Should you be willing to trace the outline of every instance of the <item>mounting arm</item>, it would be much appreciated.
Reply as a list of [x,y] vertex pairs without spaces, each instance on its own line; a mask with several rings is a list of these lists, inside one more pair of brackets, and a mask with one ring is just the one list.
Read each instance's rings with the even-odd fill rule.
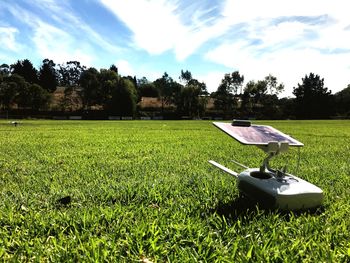
[[[269,160],[281,153],[286,152],[288,151],[289,147],[289,146],[288,142],[281,142],[271,141],[273,142],[269,142],[267,145],[263,145],[257,146],[269,155],[264,159],[263,163],[260,168],[260,172],[264,172],[267,170],[276,174],[277,175],[281,174],[280,173],[269,166]],[[284,173],[285,171],[281,172]]]

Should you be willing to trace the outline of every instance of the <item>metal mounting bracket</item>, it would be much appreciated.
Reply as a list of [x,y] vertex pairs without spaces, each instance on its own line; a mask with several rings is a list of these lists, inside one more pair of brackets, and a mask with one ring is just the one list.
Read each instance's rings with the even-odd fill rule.
[[271,142],[270,142],[266,145],[259,145],[258,147],[268,154],[268,156],[264,159],[262,164],[260,167],[260,172],[265,172],[266,170],[273,173],[277,176],[279,177],[283,176],[286,172],[286,167],[284,167],[283,171],[276,170],[271,168],[269,164],[269,162],[271,159],[279,154],[283,153],[288,151],[289,147],[289,146],[288,142],[279,142],[273,141]]

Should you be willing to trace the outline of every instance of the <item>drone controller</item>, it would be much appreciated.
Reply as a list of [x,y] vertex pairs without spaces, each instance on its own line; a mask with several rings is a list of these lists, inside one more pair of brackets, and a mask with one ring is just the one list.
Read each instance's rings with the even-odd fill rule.
[[263,150],[268,155],[262,162],[261,168],[250,168],[235,161],[234,163],[245,169],[240,173],[235,172],[228,168],[214,161],[210,160],[211,164],[237,178],[239,191],[244,194],[272,207],[289,210],[311,208],[319,206],[322,202],[323,198],[323,193],[321,189],[314,185],[302,179],[287,173],[287,168],[285,167],[281,170],[270,168],[269,161],[274,157],[288,151],[289,147],[302,147],[303,144],[290,136],[283,133],[270,126],[258,125],[253,125],[248,121],[235,120],[231,123],[213,122],[215,126],[244,145],[254,145]]

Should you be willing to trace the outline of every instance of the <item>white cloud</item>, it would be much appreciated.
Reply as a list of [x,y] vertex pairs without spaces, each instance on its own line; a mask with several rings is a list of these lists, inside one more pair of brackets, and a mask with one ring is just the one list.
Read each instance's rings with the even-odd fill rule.
[[319,30],[319,39],[314,43],[313,47],[317,48],[326,49],[330,50],[330,51],[338,49],[350,49],[350,30],[346,30],[342,27],[343,25],[339,23],[323,28]]
[[[292,1],[270,0],[224,0],[218,4],[208,1],[160,0],[98,0],[131,30],[133,43],[125,43],[126,53],[122,53],[120,48],[110,43],[85,20],[78,16],[69,1],[41,0],[23,0],[29,8],[25,9],[17,3],[8,4],[5,0],[2,7],[10,12],[20,23],[24,23],[31,28],[31,32],[25,32],[35,44],[33,49],[29,40],[26,44],[43,58],[50,58],[59,63],[71,60],[78,60],[88,66],[98,62],[102,65],[112,58],[98,57],[100,50],[108,51],[112,57],[121,58],[116,63],[123,75],[147,76],[153,79],[160,78],[164,70],[170,72],[185,64],[187,58],[196,53],[206,59],[210,63],[205,68],[213,67],[211,72],[205,74],[198,62],[198,68],[188,70],[201,72],[202,76],[196,78],[205,81],[210,92],[217,88],[224,74],[237,69],[245,76],[245,81],[261,79],[271,73],[287,86],[287,95],[291,95],[292,88],[308,73],[313,72],[325,78],[325,84],[335,92],[349,85],[350,53],[345,51],[350,49],[350,22],[348,16],[348,9],[344,0],[296,0]],[[21,48],[18,38],[23,32],[13,27],[0,27],[0,44],[8,50],[17,51]],[[178,65],[167,53],[164,57],[160,55],[169,51],[174,52],[176,59],[184,63]],[[219,72],[211,62],[226,66],[228,72]],[[140,49],[157,56],[154,65],[150,55],[144,57]],[[138,63],[132,64],[126,61],[125,56]],[[39,16],[44,10],[51,17]],[[193,56],[189,61],[194,65],[197,58]],[[139,57],[133,59],[135,49]],[[160,65],[168,67],[160,69]],[[129,50],[130,44],[134,49]]]
[[240,71],[245,77],[245,81],[262,79],[270,73],[276,76],[279,81],[284,83],[286,90],[283,95],[291,95],[293,87],[297,86],[297,83],[301,83],[301,78],[312,72],[318,74],[325,79],[325,85],[334,92],[338,91],[346,87],[350,80],[348,77],[350,54],[322,54],[316,50],[308,48],[292,50],[288,49],[280,50],[258,56],[256,54],[257,52],[254,47],[246,46],[244,42],[222,45],[212,51],[207,53],[207,58],[218,63],[221,63],[230,68],[234,68]]
[[217,22],[212,22],[213,18],[200,19],[206,11],[198,9],[191,14],[191,23],[185,23],[181,18],[186,15],[186,11],[179,11],[178,1],[168,1],[164,0],[150,1],[146,0],[128,1],[100,0],[108,8],[120,19],[126,24],[133,33],[134,37],[134,43],[137,48],[143,49],[152,54],[161,54],[169,50],[174,50],[177,60],[182,61],[195,52],[201,45],[210,39],[218,36],[226,30],[227,26],[225,22],[221,19],[217,19]]
[[83,65],[87,66],[91,66],[93,58],[89,52],[84,52],[84,47],[78,48],[74,48],[74,40],[69,34],[62,30],[51,25],[45,23],[41,21],[37,21],[37,25],[35,29],[33,40],[36,46],[38,52],[42,58],[46,58],[53,59],[57,63],[63,63],[68,61],[75,60],[79,61]]
[[120,48],[112,44],[107,41],[97,32],[93,30],[90,26],[77,16],[76,12],[70,7],[69,2],[64,1],[46,0],[30,0],[30,4],[34,4],[45,12],[50,12],[50,17],[67,30],[68,29],[71,34],[73,33],[76,35],[82,35],[92,42],[96,45],[111,52],[116,52],[120,51]]
[[160,54],[170,49],[174,48],[178,38],[184,37],[185,29],[181,24],[178,17],[172,13],[176,7],[170,3],[161,0],[157,1],[153,1],[141,0],[136,2],[134,1],[122,1],[102,0],[102,3],[118,16],[134,33],[134,40],[137,47],[147,50],[151,54]]
[[135,74],[135,72],[129,62],[125,60],[119,60],[114,64],[117,66],[119,74],[120,74],[124,76],[131,75],[129,76],[134,76]]
[[229,18],[230,22],[233,24],[252,21],[258,19],[264,18],[265,19],[278,17],[299,16],[317,16],[325,14],[328,14],[339,21],[348,21],[347,4],[345,0],[334,0],[331,2],[328,0],[297,0],[291,1],[269,0],[259,1],[261,0],[227,0],[223,15]]
[[17,52],[19,50],[20,46],[20,45],[16,40],[16,34],[20,33],[19,32],[17,28],[13,27],[0,27],[0,48],[5,49],[6,49]]
[[72,60],[77,60],[86,66],[93,66],[92,63],[98,60],[95,54],[94,50],[97,46],[109,52],[118,53],[121,49],[107,41],[79,18],[71,8],[68,1],[59,2],[51,0],[32,0],[27,2],[33,7],[41,9],[45,12],[50,14],[50,18],[55,21],[55,23],[44,20],[45,18],[33,12],[33,8],[26,9],[16,4],[9,4],[4,6],[14,17],[18,17],[24,23],[32,29],[31,40],[35,45],[35,49],[42,59],[47,58],[53,59],[57,63],[63,63]]
[[[100,0],[109,9],[130,28],[134,35],[134,44],[139,48],[144,49],[151,54],[160,54],[169,50],[174,50],[178,60],[183,60],[189,56],[194,52],[204,43],[212,39],[215,39],[229,31],[232,26],[242,23],[253,23],[257,21],[262,24],[267,19],[285,16],[317,16],[328,14],[336,19],[340,22],[347,20],[347,14],[344,10],[339,10],[339,6],[344,6],[344,1],[340,0],[336,0],[331,3],[327,0],[311,0],[305,1],[299,0],[291,1],[269,0],[262,1],[258,0],[228,0],[224,2],[224,7],[222,13],[216,14],[216,19],[214,22],[214,17],[202,18],[202,14],[209,11],[200,9],[201,4],[192,4],[197,6],[197,10],[190,14],[183,10],[179,10],[179,1],[163,0],[150,1],[146,0],[130,1]],[[279,37],[290,38],[301,33],[303,29],[299,23],[285,23],[266,31],[266,37],[276,41],[276,33]],[[185,23],[183,18],[186,14],[191,17],[191,23]],[[213,23],[206,23],[209,21]]]
[[[337,53],[337,51],[349,50],[350,44],[350,31],[345,29],[349,22],[343,1],[330,2],[325,0],[317,1],[278,1],[272,0],[262,1],[247,0],[243,1],[227,1],[225,11],[228,20],[232,24],[244,23],[245,33],[230,39],[225,38],[223,42],[206,53],[205,57],[209,60],[240,71],[240,73],[245,75],[245,80],[259,80],[271,73],[287,86],[284,95],[291,95],[293,86],[297,85],[306,74],[313,72],[325,78],[325,85],[335,92],[345,88],[350,82],[349,74],[350,64],[350,52]],[[282,21],[275,20],[282,17],[295,18]]]
[[[137,47],[145,50],[151,54],[160,54],[173,49],[178,60],[183,60],[192,54],[201,46],[211,40],[222,40],[218,46],[212,46],[205,56],[209,60],[225,66],[234,70],[238,70],[246,76],[246,80],[262,78],[271,73],[275,75],[286,84],[286,94],[291,94],[292,88],[301,77],[310,72],[321,74],[325,77],[325,82],[335,90],[343,89],[350,80],[346,79],[349,64],[348,55],[322,54],[321,50],[330,52],[350,48],[350,30],[345,30],[349,23],[345,5],[343,0],[308,0],[283,1],[277,0],[225,0],[221,14],[216,14],[217,19],[209,23],[201,18],[202,10],[189,14],[191,23],[185,23],[182,19],[187,10],[178,10],[179,2],[162,0],[156,1],[141,0],[137,1],[123,1],[101,0],[104,5],[108,8],[131,29],[134,35],[134,43]],[[204,76],[209,89],[217,88],[224,73],[213,72]],[[229,36],[234,27],[238,31],[234,35]],[[275,20],[280,18],[286,18],[279,21]],[[252,46],[252,40],[257,42]]]
[[21,21],[28,25],[32,29],[33,33],[31,40],[35,45],[35,49],[39,56],[43,59],[47,58],[52,59],[57,63],[62,63],[74,60],[80,61],[84,66],[91,66],[94,59],[89,45],[86,45],[82,40],[78,46],[75,37],[65,30],[52,25],[45,22],[31,12],[16,5],[7,6],[9,10],[15,17],[21,17]]
[[287,41],[290,42],[291,40],[295,41],[298,40],[300,41],[304,34],[305,30],[309,28],[300,22],[285,22],[277,25],[272,26],[263,28],[259,31],[254,31],[255,37],[259,39],[263,42],[263,47],[269,47],[280,44]]

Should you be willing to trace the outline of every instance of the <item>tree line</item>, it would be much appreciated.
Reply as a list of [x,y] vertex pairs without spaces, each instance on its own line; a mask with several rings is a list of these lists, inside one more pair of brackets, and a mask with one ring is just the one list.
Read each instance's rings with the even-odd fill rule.
[[[164,116],[199,118],[207,116],[229,118],[283,119],[287,118],[310,119],[328,118],[336,116],[345,117],[350,117],[350,84],[340,92],[334,94],[324,86],[324,79],[313,73],[306,74],[293,90],[294,98],[279,98],[278,96],[284,89],[284,85],[278,82],[276,77],[270,74],[263,79],[256,81],[250,80],[244,85],[244,76],[237,71],[225,74],[215,92],[209,93],[205,83],[195,79],[189,70],[181,70],[178,80],[174,80],[166,72],[158,79],[150,81],[145,77],[138,79],[134,76],[121,76],[116,66],[112,65],[107,69],[86,68],[77,61],[71,61],[56,65],[52,60],[44,59],[38,71],[29,60],[24,58],[10,65],[4,64],[0,65],[0,106],[2,111],[10,111],[16,109],[22,109],[36,112],[52,110],[52,99],[57,87],[63,87],[65,93],[59,102],[59,111],[64,112],[72,110],[72,105],[79,105],[81,111],[87,113],[93,111],[98,111],[108,115],[129,116],[141,115],[141,109],[137,106],[142,97],[154,97],[159,99],[160,103],[159,115]],[[214,102],[214,107],[208,109],[208,104],[210,100]]]

